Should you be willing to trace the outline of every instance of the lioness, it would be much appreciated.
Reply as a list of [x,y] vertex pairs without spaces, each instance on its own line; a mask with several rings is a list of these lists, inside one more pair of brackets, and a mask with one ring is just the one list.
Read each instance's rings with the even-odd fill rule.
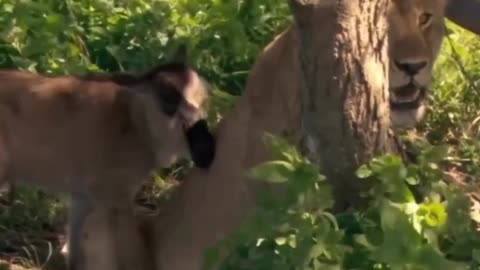
[[[255,209],[256,185],[246,177],[246,171],[253,166],[272,158],[260,139],[265,132],[286,136],[294,143],[298,142],[298,130],[300,130],[299,81],[298,43],[295,27],[291,27],[270,43],[258,58],[249,76],[245,92],[234,108],[220,124],[217,133],[217,150],[215,160],[208,171],[192,170],[174,198],[165,206],[166,212],[158,218],[153,226],[154,234],[154,253],[157,270],[201,270],[205,251],[223,239],[252,214]],[[390,81],[391,96],[390,100],[393,125],[400,127],[413,126],[424,114],[424,103],[427,87],[432,77],[432,67],[439,51],[444,34],[444,16],[446,0],[391,0],[388,9],[389,31]],[[321,24],[317,24],[319,36],[324,32]],[[331,1],[332,13],[335,1]]]
[[83,260],[79,247],[83,224],[88,215],[96,211],[114,216],[117,211],[129,211],[132,195],[153,169],[167,167],[179,157],[187,157],[189,152],[197,166],[205,168],[212,162],[215,150],[214,138],[209,132],[205,119],[208,94],[204,84],[196,71],[183,64],[171,63],[159,66],[141,74],[93,74],[81,76],[48,77],[22,71],[0,71],[0,182],[5,181],[38,185],[52,191],[72,193],[69,243],[70,269],[79,269]]
[[[255,209],[257,185],[245,177],[247,169],[271,158],[261,139],[263,133],[267,132],[288,137],[292,142],[297,143],[300,127],[299,78],[298,45],[296,27],[291,27],[276,38],[261,54],[250,74],[245,92],[231,113],[226,116],[218,128],[217,139],[218,146],[215,160],[208,171],[193,170],[172,200],[164,206],[165,212],[152,221],[148,238],[153,250],[156,270],[201,270],[205,251],[223,239],[252,214]],[[390,100],[393,125],[400,128],[413,126],[423,115],[427,87],[431,79],[432,67],[440,48],[444,34],[444,16],[446,0],[391,0],[388,9],[389,31],[390,81]],[[125,242],[117,248],[124,249],[132,249],[131,242]],[[317,24],[319,34],[325,32],[321,24]],[[335,1],[331,0],[332,15]]]

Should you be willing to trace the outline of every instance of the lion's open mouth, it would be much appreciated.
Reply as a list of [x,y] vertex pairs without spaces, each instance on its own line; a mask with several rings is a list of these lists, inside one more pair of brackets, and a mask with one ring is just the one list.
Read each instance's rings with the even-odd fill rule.
[[408,110],[417,109],[422,103],[425,97],[426,88],[424,87],[418,86],[413,83],[406,84],[407,85],[391,89],[390,94],[390,106],[392,110]]

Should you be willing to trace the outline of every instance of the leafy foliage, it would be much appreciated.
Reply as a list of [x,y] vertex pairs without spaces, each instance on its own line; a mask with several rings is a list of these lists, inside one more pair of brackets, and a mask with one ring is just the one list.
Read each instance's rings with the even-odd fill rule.
[[54,227],[65,222],[65,216],[63,216],[62,210],[64,205],[62,201],[47,194],[35,188],[31,188],[19,187],[18,194],[19,194],[12,204],[8,206],[0,204],[0,233],[6,228],[11,228],[20,231],[32,229],[39,230],[39,229],[54,230]]
[[[477,269],[480,265],[477,257],[480,244],[480,233],[476,230],[475,223],[469,211],[469,197],[457,187],[442,180],[443,172],[438,163],[446,158],[448,148],[441,146],[429,147],[421,152],[418,163],[405,166],[397,155],[386,155],[374,159],[357,170],[358,181],[372,181],[372,186],[367,195],[371,201],[367,209],[333,215],[328,210],[333,204],[331,189],[317,168],[281,139],[268,135],[266,140],[276,154],[276,159],[256,166],[249,173],[251,177],[270,183],[275,187],[262,195],[259,209],[254,217],[231,237],[217,247],[233,251],[222,265],[222,269],[397,269]],[[423,188],[422,198],[415,198],[412,189]],[[209,256],[209,262],[216,261]]]
[[466,181],[478,183],[478,178],[480,174],[480,146],[479,142],[480,130],[479,121],[480,101],[480,87],[479,82],[480,78],[479,61],[480,57],[479,52],[480,45],[479,38],[451,23],[447,24],[450,34],[444,43],[443,48],[436,65],[435,74],[436,81],[430,96],[428,118],[422,129],[424,136],[432,143],[445,143],[451,145],[450,161],[452,166],[459,167],[466,173]]
[[16,67],[44,73],[63,74],[88,70],[140,70],[172,58],[174,53],[180,45],[187,45],[189,62],[200,70],[207,80],[215,82],[223,89],[230,93],[238,94],[243,87],[247,73],[257,53],[289,19],[286,2],[281,0],[268,0],[259,5],[253,0],[227,1],[215,0],[198,0],[194,1],[176,0],[131,0],[96,0],[92,1],[50,0],[43,1],[25,0],[1,0],[0,8],[0,67]]

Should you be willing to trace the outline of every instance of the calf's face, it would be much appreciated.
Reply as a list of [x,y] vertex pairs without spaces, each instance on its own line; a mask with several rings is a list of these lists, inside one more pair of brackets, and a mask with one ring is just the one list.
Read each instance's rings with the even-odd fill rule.
[[206,86],[196,71],[182,64],[170,64],[155,68],[142,76],[141,83],[133,87],[134,101],[136,105],[136,120],[141,122],[136,126],[142,126],[150,148],[153,152],[157,167],[168,167],[179,158],[186,157],[191,157],[196,166],[203,168],[209,167],[215,156],[215,141],[213,136],[210,132],[206,121],[208,105],[208,92]]

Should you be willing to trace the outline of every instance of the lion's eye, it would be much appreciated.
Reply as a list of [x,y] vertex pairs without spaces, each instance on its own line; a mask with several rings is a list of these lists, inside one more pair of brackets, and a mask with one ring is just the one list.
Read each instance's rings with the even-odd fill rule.
[[432,14],[430,13],[422,13],[419,18],[419,24],[422,28],[423,27],[427,26],[430,22],[432,18]]

